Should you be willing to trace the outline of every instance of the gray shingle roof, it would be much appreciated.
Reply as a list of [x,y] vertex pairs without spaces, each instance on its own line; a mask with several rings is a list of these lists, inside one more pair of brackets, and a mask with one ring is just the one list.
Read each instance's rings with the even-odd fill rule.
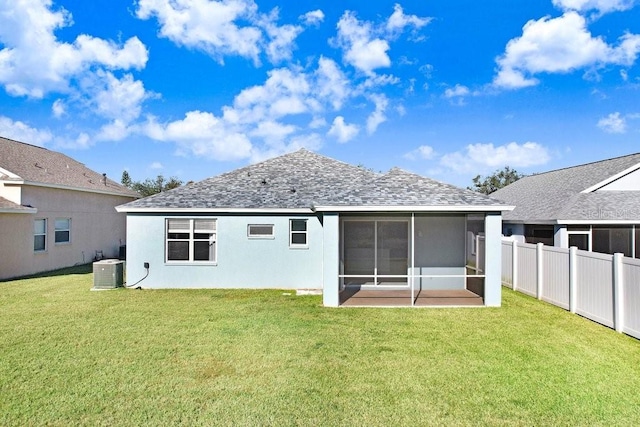
[[497,205],[501,203],[484,196],[396,169],[386,175],[382,175],[305,150],[301,150],[239,169],[192,184],[132,202],[122,206],[123,210],[200,209],[308,209],[314,206],[374,206],[475,205]]
[[503,205],[504,203],[470,190],[460,188],[396,168],[392,168],[389,172],[366,184],[361,187],[339,195],[329,203],[338,206],[449,206],[472,206]]
[[[581,192],[599,183],[640,163],[640,153],[561,169],[525,177],[506,187],[490,195],[495,198],[516,206],[514,210],[504,214],[503,220],[529,223],[544,222],[552,222],[558,220],[594,220],[592,212],[615,209],[616,205],[625,207],[618,211],[626,210],[628,214],[640,212],[640,192],[630,191],[620,192],[608,191],[585,193]],[[620,219],[638,219],[640,216],[636,215],[630,218],[617,218]]]
[[0,172],[0,179],[9,181],[14,180],[18,181],[22,180],[56,186],[74,188],[98,192],[135,197],[139,197],[138,194],[114,181],[107,178],[105,183],[103,175],[88,168],[83,164],[63,154],[40,147],[0,137],[0,167],[19,177],[13,178]]
[[33,211],[33,208],[28,207],[19,205],[4,198],[0,196],[0,212],[21,213],[29,213]]

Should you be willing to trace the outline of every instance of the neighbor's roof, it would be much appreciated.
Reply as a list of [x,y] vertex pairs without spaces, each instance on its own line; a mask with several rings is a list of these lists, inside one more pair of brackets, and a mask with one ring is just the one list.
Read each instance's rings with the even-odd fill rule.
[[103,175],[88,168],[83,164],[61,153],[36,146],[0,137],[0,180],[7,182],[25,183],[35,185],[39,185],[93,192],[134,197],[140,197],[137,193],[107,178],[105,183]]
[[22,206],[8,200],[0,196],[0,213],[34,213],[38,210],[29,206]]
[[456,207],[473,210],[497,210],[510,209],[505,204],[468,190],[461,189],[397,169],[383,175],[302,149],[297,151],[192,184],[122,205],[117,209],[130,212],[186,210],[193,211],[234,211],[299,209],[308,211],[312,209],[325,210],[345,210],[349,208],[434,207]]
[[491,194],[495,198],[516,206],[514,210],[504,214],[503,220],[517,222],[529,223],[577,221],[640,220],[640,191],[595,191],[606,184],[610,178],[640,166],[640,153],[625,156],[561,169],[525,177]]

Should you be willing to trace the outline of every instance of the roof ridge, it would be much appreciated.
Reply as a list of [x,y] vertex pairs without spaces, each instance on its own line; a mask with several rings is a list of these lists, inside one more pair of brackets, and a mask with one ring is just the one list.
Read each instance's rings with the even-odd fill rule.
[[51,152],[54,152],[43,146],[41,146],[25,142],[20,141],[10,138],[0,135],[0,138],[5,139],[5,140],[36,148],[44,150]]

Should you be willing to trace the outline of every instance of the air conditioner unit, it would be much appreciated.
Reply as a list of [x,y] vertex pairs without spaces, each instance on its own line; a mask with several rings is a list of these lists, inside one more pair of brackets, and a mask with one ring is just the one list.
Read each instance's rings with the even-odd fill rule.
[[113,289],[124,286],[124,262],[120,260],[110,259],[93,262],[93,268],[94,280],[93,289],[97,290],[108,289]]

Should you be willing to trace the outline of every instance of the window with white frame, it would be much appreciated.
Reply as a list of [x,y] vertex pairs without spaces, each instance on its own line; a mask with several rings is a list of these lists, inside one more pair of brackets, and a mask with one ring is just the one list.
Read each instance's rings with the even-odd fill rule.
[[42,252],[46,251],[47,222],[47,219],[34,219],[34,252]]
[[55,221],[55,244],[61,244],[70,243],[71,219],[69,218],[57,218]]
[[167,262],[185,262],[208,263],[215,263],[217,259],[217,232],[215,219],[190,219],[176,218],[176,219],[166,219],[166,258]]
[[274,238],[274,224],[249,224],[247,232],[249,238]]
[[307,219],[290,219],[290,247],[307,247],[308,245]]

